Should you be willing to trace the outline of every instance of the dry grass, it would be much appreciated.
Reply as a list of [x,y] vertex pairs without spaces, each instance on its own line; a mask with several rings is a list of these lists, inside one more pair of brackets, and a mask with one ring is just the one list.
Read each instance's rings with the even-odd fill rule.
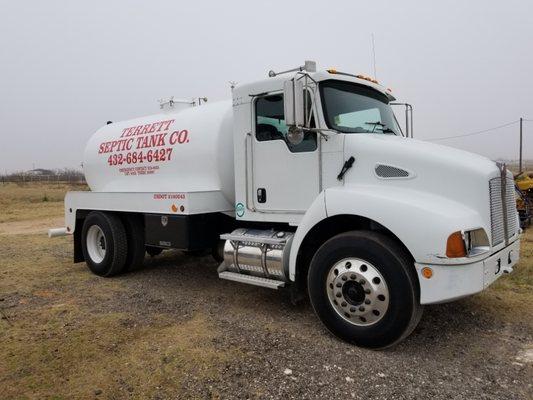
[[5,319],[0,320],[0,376],[1,398],[51,398],[55,399],[94,398],[96,391],[101,390],[107,398],[122,398],[126,396],[140,399],[156,397],[167,398],[181,392],[189,379],[205,379],[216,374],[221,367],[235,356],[235,351],[215,349],[213,341],[220,333],[210,325],[205,315],[197,314],[184,321],[175,321],[165,314],[151,315],[149,321],[138,321],[122,310],[94,307],[118,296],[125,289],[120,279],[100,279],[90,275],[82,265],[73,267],[70,258],[70,238],[49,239],[41,235],[18,236],[15,241],[11,235],[2,235],[0,241],[0,308]]
[[521,239],[520,261],[511,274],[503,277],[498,280],[487,290],[472,298],[482,311],[492,313],[497,318],[507,322],[515,322],[519,320],[533,328],[533,283],[533,227],[524,232]]
[[[44,234],[16,235],[0,234],[0,356],[0,398],[27,399],[48,399],[95,398],[95,392],[102,391],[104,398],[168,398],[182,391],[188,379],[203,379],[216,374],[218,369],[234,355],[231,351],[214,349],[213,340],[218,334],[203,314],[197,314],[184,321],[173,321],[169,315],[152,315],[149,321],[140,324],[119,309],[98,309],[93,306],[117,296],[126,289],[120,279],[100,279],[88,274],[83,265],[71,266],[71,237],[48,239]],[[0,225],[14,224],[6,221],[47,220],[63,213],[62,202],[65,192],[70,188],[43,185],[21,186],[11,184],[0,187],[1,214]],[[49,201],[41,201],[45,194]]]
[[49,183],[5,183],[0,185],[0,223],[5,222],[28,220],[32,220],[44,217],[63,216],[63,201],[65,193],[70,190],[87,190],[86,185],[47,184]]
[[[209,322],[209,316],[200,312],[177,321],[165,313],[156,314],[145,320],[133,317],[119,306],[103,307],[98,305],[119,297],[128,287],[122,279],[100,279],[88,273],[83,265],[73,266],[71,260],[71,238],[48,239],[43,235],[0,235],[0,307],[3,317],[0,321],[0,397],[18,399],[52,399],[93,398],[101,389],[103,398],[175,398],[181,394],[187,397],[194,396],[186,390],[189,380],[211,381],[229,362],[247,362],[238,348],[217,346],[217,339],[225,334]],[[521,261],[514,273],[501,279],[489,289],[471,300],[484,312],[493,315],[495,319],[511,323],[519,320],[533,327],[533,228],[522,237]],[[0,188],[1,223],[8,221],[38,220],[62,214],[62,200],[67,187],[5,185]],[[210,397],[218,398],[217,389],[210,389]],[[49,201],[42,201],[45,194]]]

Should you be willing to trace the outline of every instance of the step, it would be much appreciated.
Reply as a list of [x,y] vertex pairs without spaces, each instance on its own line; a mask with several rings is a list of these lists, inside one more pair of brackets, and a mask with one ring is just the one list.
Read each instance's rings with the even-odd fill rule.
[[259,286],[268,288],[273,289],[277,289],[285,286],[285,282],[266,278],[247,275],[237,273],[228,271],[224,271],[219,273],[219,278],[237,282],[239,282]]

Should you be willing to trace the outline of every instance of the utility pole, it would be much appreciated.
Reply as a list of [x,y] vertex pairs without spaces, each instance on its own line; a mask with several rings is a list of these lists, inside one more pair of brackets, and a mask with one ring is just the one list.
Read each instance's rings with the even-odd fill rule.
[[372,32],[371,36],[372,44],[373,65],[374,80],[375,79],[377,79],[376,64],[376,59],[375,46],[374,35]]
[[523,119],[521,116],[520,120],[519,129],[520,129],[519,142],[519,174],[523,173],[522,172],[522,163],[523,157],[522,159],[523,140]]

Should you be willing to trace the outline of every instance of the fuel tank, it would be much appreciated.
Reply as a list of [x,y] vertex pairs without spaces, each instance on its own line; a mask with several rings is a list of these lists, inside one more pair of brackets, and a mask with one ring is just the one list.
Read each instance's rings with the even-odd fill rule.
[[157,114],[121,122],[111,123],[99,129],[88,141],[84,154],[83,168],[87,182],[91,190],[97,192],[182,192],[221,191],[230,204],[234,203],[233,121],[231,100],[193,107],[189,106],[169,109]]

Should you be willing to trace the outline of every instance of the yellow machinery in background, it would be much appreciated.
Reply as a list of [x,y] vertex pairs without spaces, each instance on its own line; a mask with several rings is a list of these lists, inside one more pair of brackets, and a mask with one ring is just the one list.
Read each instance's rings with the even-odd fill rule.
[[524,172],[514,177],[517,191],[516,195],[517,203],[517,208],[519,212],[520,217],[520,221],[522,228],[525,228],[531,224],[532,215],[533,209],[533,172]]

